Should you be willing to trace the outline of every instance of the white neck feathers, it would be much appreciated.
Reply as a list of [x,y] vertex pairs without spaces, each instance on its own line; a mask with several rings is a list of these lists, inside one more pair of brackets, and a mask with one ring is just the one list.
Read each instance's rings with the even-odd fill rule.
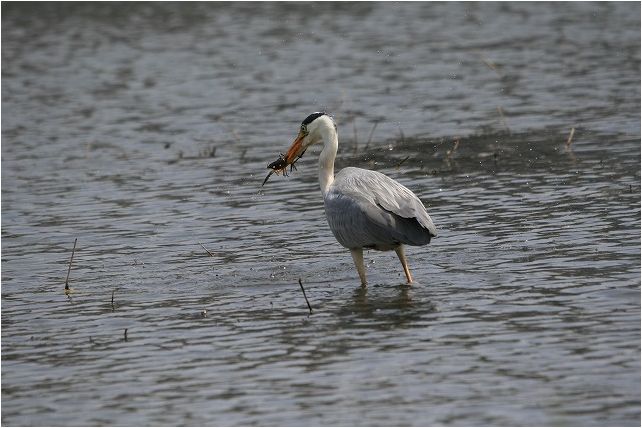
[[322,132],[322,140],[324,145],[319,158],[319,182],[322,193],[324,197],[334,180],[334,163],[338,148],[338,136],[334,126],[326,128]]

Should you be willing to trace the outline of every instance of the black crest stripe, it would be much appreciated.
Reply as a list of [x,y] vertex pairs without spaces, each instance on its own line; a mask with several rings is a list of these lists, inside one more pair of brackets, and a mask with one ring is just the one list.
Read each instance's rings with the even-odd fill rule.
[[324,115],[327,113],[323,112],[316,112],[311,114],[303,120],[302,125],[307,125],[319,117]]

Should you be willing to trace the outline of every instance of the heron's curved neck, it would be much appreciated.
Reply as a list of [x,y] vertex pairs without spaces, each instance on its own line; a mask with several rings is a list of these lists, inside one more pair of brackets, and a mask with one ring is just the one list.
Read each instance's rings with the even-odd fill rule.
[[338,136],[336,130],[332,129],[328,129],[323,134],[323,139],[324,145],[319,158],[319,180],[322,193],[324,195],[326,194],[334,180],[334,163],[338,148]]

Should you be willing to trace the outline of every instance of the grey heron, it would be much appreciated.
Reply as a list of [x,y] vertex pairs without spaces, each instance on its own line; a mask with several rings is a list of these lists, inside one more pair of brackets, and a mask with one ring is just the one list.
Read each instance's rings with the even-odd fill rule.
[[310,145],[317,143],[324,143],[319,159],[319,179],[327,220],[331,230],[339,243],[349,249],[363,286],[367,285],[363,254],[363,248],[384,251],[395,250],[403,268],[408,284],[413,283],[404,252],[404,245],[420,246],[428,244],[438,233],[422,202],[413,192],[396,181],[379,172],[353,167],[347,167],[334,174],[334,164],[338,148],[338,135],[335,121],[324,112],[315,112],[304,119],[297,136],[287,153],[268,166],[272,171],[285,172],[286,167],[295,163]]

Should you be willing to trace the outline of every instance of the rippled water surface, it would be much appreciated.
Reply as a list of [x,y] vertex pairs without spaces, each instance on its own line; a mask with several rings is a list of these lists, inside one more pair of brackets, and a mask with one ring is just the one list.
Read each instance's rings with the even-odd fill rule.
[[[2,3],[2,424],[16,425],[640,425],[640,3],[359,4],[28,4]],[[325,108],[336,117],[341,141],[337,167],[352,165],[383,171],[415,191],[427,207],[441,235],[428,246],[406,249],[416,286],[405,286],[395,253],[366,253],[369,288],[361,288],[349,254],[336,243],[326,223],[317,178],[315,153],[307,153],[290,178],[275,177],[261,190],[266,164],[287,148],[304,116]],[[78,238],[68,296],[63,289],[73,242]],[[298,284],[301,277],[313,310],[310,315]],[[565,145],[571,129],[575,129],[570,147]]]

